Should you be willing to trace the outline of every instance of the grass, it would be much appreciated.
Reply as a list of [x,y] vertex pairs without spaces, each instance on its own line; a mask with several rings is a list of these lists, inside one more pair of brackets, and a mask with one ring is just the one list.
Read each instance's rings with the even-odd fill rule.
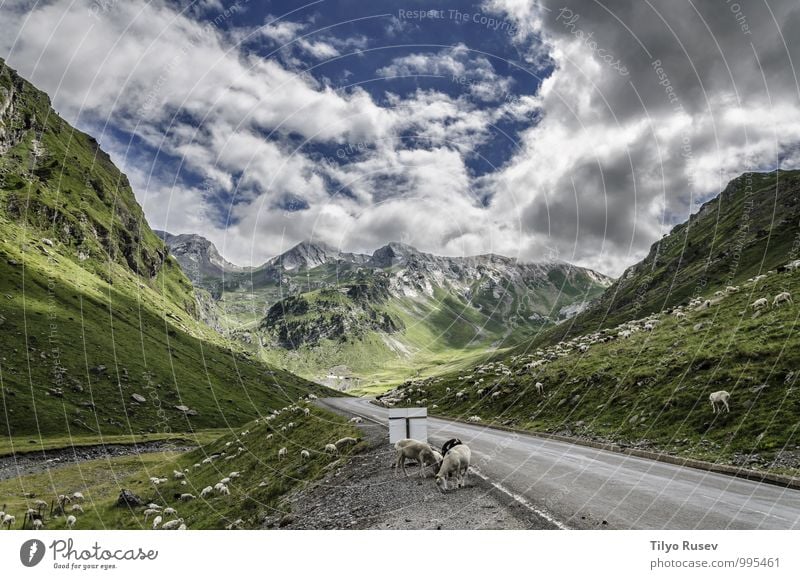
[[[772,309],[756,317],[747,305],[759,297],[771,297],[784,290],[800,297],[800,273],[771,274],[765,281],[728,296],[712,309],[691,312],[684,322],[664,313],[654,331],[636,333],[632,339],[593,344],[583,355],[577,349],[531,373],[522,366],[538,356],[499,357],[511,370],[510,377],[495,366],[482,372],[480,366],[425,382],[423,394],[414,393],[413,398],[428,397],[429,405],[438,404],[437,413],[464,418],[477,414],[487,423],[509,425],[517,428],[595,438],[729,464],[737,464],[795,475],[800,474],[800,438],[798,432],[800,409],[800,386],[796,383],[800,364],[800,304]],[[731,392],[731,413],[713,415],[708,398],[710,392],[723,389]],[[538,381],[545,385],[546,397],[538,396],[533,385]],[[458,402],[454,392],[465,390],[467,398]],[[496,390],[502,393],[496,400],[489,397]]]
[[[190,529],[221,529],[241,518],[241,528],[259,528],[265,517],[279,516],[291,510],[285,499],[288,494],[320,479],[337,459],[322,452],[324,445],[345,436],[358,436],[358,431],[339,416],[311,406],[311,414],[285,413],[270,423],[251,423],[187,453],[160,452],[89,461],[0,482],[0,504],[6,504],[6,512],[17,515],[19,529],[24,511],[38,498],[49,501],[59,494],[81,491],[85,497],[85,514],[77,516],[76,529],[150,529],[152,519],[145,524],[142,510],[113,506],[121,489],[129,489],[146,501],[174,507]],[[231,491],[229,496],[214,495],[200,499],[200,491],[207,486],[212,486],[235,470],[242,474],[228,485]],[[65,528],[64,516],[46,521],[46,528],[52,530]],[[208,464],[202,464],[203,458],[223,452],[236,457],[230,460],[220,458]],[[172,471],[188,469],[185,486],[173,478]],[[192,493],[198,499],[182,503],[174,498],[175,493]],[[148,481],[153,475],[168,478],[168,482],[155,486]],[[278,449],[288,447],[288,457],[281,461],[277,459]],[[302,449],[308,449],[312,457],[304,462],[299,455]],[[280,429],[292,421],[297,425],[286,433]],[[239,446],[247,449],[237,455]]]

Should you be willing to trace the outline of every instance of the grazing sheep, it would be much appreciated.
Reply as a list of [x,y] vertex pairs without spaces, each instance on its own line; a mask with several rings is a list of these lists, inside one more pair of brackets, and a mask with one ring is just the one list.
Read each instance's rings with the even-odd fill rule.
[[278,452],[278,459],[281,460],[286,457],[288,453],[288,449],[286,447],[282,447]]
[[783,303],[787,303],[792,304],[793,302],[791,295],[789,292],[784,291],[776,295],[772,303],[772,307],[776,307]]
[[350,419],[349,422],[355,424],[359,424],[363,423],[363,419],[359,417],[354,417]]
[[737,286],[728,286],[725,288],[725,292],[729,294],[739,292],[740,288]]
[[709,395],[709,399],[711,403],[714,414],[721,413],[724,406],[725,412],[729,412],[729,404],[730,394],[726,391],[722,390],[714,392]]
[[218,489],[219,494],[222,495],[228,496],[230,495],[230,491],[228,486],[224,484],[222,484]]
[[175,470],[173,471],[174,479],[176,480],[180,480],[185,478],[185,473]]
[[450,477],[455,475],[456,479],[457,489],[465,485],[471,458],[471,451],[465,444],[460,444],[453,447],[447,452],[436,476],[436,484],[440,491],[445,492],[447,489],[447,482]]
[[5,526],[9,529],[13,526],[14,526],[16,520],[15,516],[9,514],[5,514],[3,517],[2,521],[0,524],[0,526]]
[[768,307],[768,302],[766,298],[760,298],[751,303],[750,305],[751,309],[756,310],[760,310],[764,308]]
[[200,496],[201,498],[205,498],[212,494],[213,490],[213,487],[209,486],[207,486],[202,489]]
[[416,460],[419,465],[419,476],[424,476],[424,468],[429,465],[438,464],[432,448],[427,443],[412,439],[401,439],[395,443],[396,457],[394,467],[396,476],[398,467],[402,467],[403,473],[408,476],[405,466],[406,459]]
[[344,446],[353,445],[358,444],[358,439],[351,437],[344,437],[334,442],[335,446],[339,449]]
[[626,339],[630,337],[631,335],[631,331],[627,330],[625,330],[618,333],[618,337],[622,339]]
[[229,477],[224,477],[224,478],[220,480],[220,483],[224,485],[226,485],[230,483],[231,482],[231,478]]
[[178,511],[174,508],[169,507],[163,510],[164,517],[165,516],[176,516]]
[[153,521],[152,529],[157,529],[158,527],[161,523],[163,519],[162,516],[156,516]]
[[185,520],[181,518],[179,519],[174,519],[167,522],[162,526],[162,529],[167,530],[171,530],[178,529],[181,524],[182,526]]
[[73,501],[81,503],[84,501],[84,495],[80,492],[76,492],[72,494],[71,499]]
[[272,439],[273,435],[274,434],[269,434],[266,436],[266,440],[268,440]]
[[83,514],[85,512],[80,504],[75,504],[71,506],[71,511],[74,513],[79,513]]
[[42,519],[33,519],[32,524],[34,530],[40,530],[42,529],[44,524],[43,523]]
[[229,474],[229,478],[231,479],[235,479],[240,477],[240,473],[238,471],[234,471]]
[[687,317],[685,313],[681,311],[677,311],[674,315],[676,319],[684,319]]
[[475,415],[468,417],[467,421],[473,423],[477,423],[482,422],[482,419],[480,417],[480,416]]
[[69,515],[66,520],[66,524],[67,528],[72,529],[75,525],[77,521],[77,518],[73,515]]
[[301,450],[300,455],[302,460],[305,460],[303,461],[310,459],[310,455],[309,451],[305,450]]
[[303,414],[306,416],[310,415],[310,409],[308,408],[304,408],[303,410]]
[[502,392],[500,391],[496,391],[491,395],[491,399],[495,400],[502,396]]
[[535,388],[539,396],[544,396],[544,387],[543,383],[539,382],[535,382]]
[[334,455],[338,454],[338,450],[336,446],[337,445],[331,444],[330,443],[325,445],[324,449],[326,453],[334,454]]
[[187,502],[195,499],[196,497],[193,495],[189,493],[182,493],[184,494],[180,494],[179,499],[180,501]]

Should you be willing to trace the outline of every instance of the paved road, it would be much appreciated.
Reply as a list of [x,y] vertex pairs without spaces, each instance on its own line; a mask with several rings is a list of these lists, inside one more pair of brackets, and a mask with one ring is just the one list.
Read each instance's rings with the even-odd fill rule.
[[[599,521],[607,521],[609,528],[628,529],[800,529],[800,491],[572,444],[439,419],[428,419],[429,441],[439,446],[448,438],[457,437],[471,447],[474,465],[492,482],[568,528],[596,528]],[[388,411],[361,398],[330,398],[323,401],[328,407],[388,424]]]

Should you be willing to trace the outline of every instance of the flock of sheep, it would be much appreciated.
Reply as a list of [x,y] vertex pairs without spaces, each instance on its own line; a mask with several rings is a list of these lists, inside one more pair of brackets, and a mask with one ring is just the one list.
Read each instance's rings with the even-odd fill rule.
[[[584,354],[597,344],[632,338],[636,333],[653,331],[667,314],[681,321],[689,320],[694,312],[700,312],[719,304],[729,296],[741,292],[740,286],[728,286],[723,290],[716,291],[712,297],[691,299],[685,304],[639,319],[631,320],[612,327],[569,339],[525,355],[512,356],[507,363],[500,361],[489,362],[476,366],[472,373],[457,378],[467,386],[457,389],[445,388],[445,399],[449,402],[461,402],[476,398],[490,403],[501,400],[505,396],[515,392],[513,377],[523,375],[537,376],[540,369],[552,362],[576,354]],[[377,403],[386,407],[411,404],[419,406],[428,404],[428,388],[443,381],[443,377],[409,380],[378,398]],[[777,308],[794,302],[791,293],[784,290],[773,296],[760,297],[753,301],[743,313],[749,309],[755,317],[761,315],[768,307]],[[764,281],[780,272],[794,272],[800,269],[800,259],[746,280],[745,284],[753,294],[761,289]],[[713,413],[729,412],[731,394],[724,389],[709,394]],[[545,397],[545,384],[537,380],[532,386],[539,397]],[[468,422],[482,422],[481,416],[473,415],[468,418]],[[706,326],[701,322],[692,326],[694,331],[699,331]],[[433,403],[431,409],[437,409],[439,404]],[[486,383],[487,378],[496,378],[490,383]]]
[[[72,529],[77,521],[77,515],[85,513],[83,508],[84,496],[81,492],[75,492],[70,495],[66,494],[58,495],[50,505],[46,501],[39,499],[35,500],[25,512],[22,524],[22,529],[26,529],[29,523],[32,530],[44,530],[46,518],[45,511],[50,506],[48,517],[53,518],[66,515],[66,527]],[[12,529],[16,524],[16,516],[6,512],[6,505],[3,505],[0,515],[0,528]],[[70,505],[69,511],[66,505]]]
[[403,474],[408,475],[405,467],[406,459],[416,461],[419,466],[419,476],[425,478],[425,469],[429,466],[435,466],[435,482],[440,491],[444,492],[448,490],[448,481],[453,478],[457,489],[465,485],[471,458],[470,448],[457,439],[448,440],[443,446],[441,452],[434,449],[426,442],[413,439],[401,439],[395,443],[396,456],[393,464],[396,474],[398,468],[402,466]]

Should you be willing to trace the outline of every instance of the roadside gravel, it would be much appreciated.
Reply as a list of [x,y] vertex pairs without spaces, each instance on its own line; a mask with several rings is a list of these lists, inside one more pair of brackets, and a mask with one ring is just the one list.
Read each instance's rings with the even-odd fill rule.
[[305,529],[549,529],[554,527],[529,509],[497,490],[472,473],[466,487],[442,494],[437,488],[429,467],[425,479],[418,478],[418,466],[407,467],[410,476],[406,477],[399,470],[396,478],[390,464],[394,458],[394,450],[388,443],[387,429],[369,422],[360,426],[368,448],[360,453],[333,463],[329,475],[320,481],[290,496],[285,506],[292,513],[281,518],[273,517],[264,521],[264,528]]

